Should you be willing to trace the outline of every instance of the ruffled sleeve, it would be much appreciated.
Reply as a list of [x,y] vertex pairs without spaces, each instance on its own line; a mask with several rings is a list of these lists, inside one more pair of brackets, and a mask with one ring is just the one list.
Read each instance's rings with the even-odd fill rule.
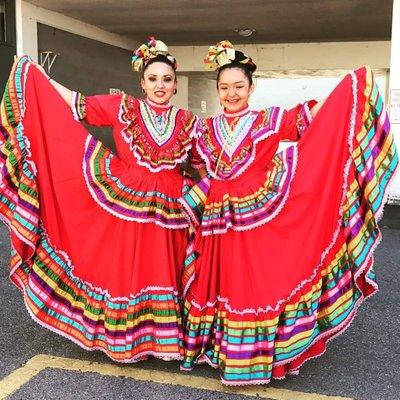
[[281,140],[298,141],[301,137],[306,129],[310,124],[312,120],[310,109],[317,103],[314,99],[301,104],[299,104],[295,107],[289,110],[285,111],[280,128],[279,133]]
[[118,119],[118,115],[121,102],[121,95],[106,95],[86,96],[78,92],[72,92],[71,108],[73,115],[76,120],[84,120],[91,125],[98,126],[113,126]]

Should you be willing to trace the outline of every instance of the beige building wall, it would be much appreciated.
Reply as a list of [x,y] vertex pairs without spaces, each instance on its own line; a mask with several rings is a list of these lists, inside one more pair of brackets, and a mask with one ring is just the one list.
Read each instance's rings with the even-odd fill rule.
[[[237,49],[251,56],[257,65],[259,71],[301,71],[308,70],[313,71],[318,70],[353,69],[361,65],[368,65],[376,69],[388,69],[390,65],[390,41],[368,41],[364,42],[343,42],[309,43],[269,44],[237,45]],[[169,49],[179,61],[179,67],[181,71],[203,71],[203,60],[208,50],[208,46],[173,46]]]
[[[296,78],[296,87],[301,79],[318,78],[325,87],[330,88],[323,78],[327,82],[332,78],[339,79],[349,71],[363,65],[371,65],[376,75],[380,77],[381,90],[386,93],[390,63],[390,41],[380,41],[378,42],[356,42],[322,43],[270,44],[240,45],[236,47],[252,57],[257,65],[257,79],[260,83],[265,79],[277,78],[275,79]],[[179,61],[179,68],[182,74],[188,73],[189,81],[189,108],[198,115],[205,116],[215,115],[220,112],[220,108],[215,89],[215,73],[203,71],[203,59],[208,50],[208,46],[172,46],[171,51]],[[292,98],[288,99],[289,104],[296,103],[297,92],[293,91]],[[255,102],[256,109],[262,106],[259,102]],[[260,98],[256,88],[255,97]],[[313,97],[315,92],[310,92],[309,97]],[[271,93],[272,98],[275,93]],[[324,94],[329,92],[325,90]]]

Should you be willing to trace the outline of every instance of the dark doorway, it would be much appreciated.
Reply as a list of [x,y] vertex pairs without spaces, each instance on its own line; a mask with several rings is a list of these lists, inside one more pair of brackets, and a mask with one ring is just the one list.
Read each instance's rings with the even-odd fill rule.
[[0,0],[0,92],[3,93],[5,84],[7,80],[13,62],[13,58],[16,53],[16,44],[15,11],[15,0]]

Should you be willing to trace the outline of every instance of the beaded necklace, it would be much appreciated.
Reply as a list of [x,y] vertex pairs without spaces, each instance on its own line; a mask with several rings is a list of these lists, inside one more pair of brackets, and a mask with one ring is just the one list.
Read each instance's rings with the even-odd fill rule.
[[146,129],[156,143],[160,146],[167,142],[173,134],[176,124],[176,117],[178,109],[174,107],[170,107],[167,111],[157,115],[155,111],[144,101],[140,101],[140,112]]

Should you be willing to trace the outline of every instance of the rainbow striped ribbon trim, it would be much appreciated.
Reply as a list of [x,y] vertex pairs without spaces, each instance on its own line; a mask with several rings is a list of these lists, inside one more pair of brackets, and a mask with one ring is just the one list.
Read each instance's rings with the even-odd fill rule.
[[[352,74],[357,114],[361,121],[353,139],[351,161],[356,175],[351,177],[344,194],[343,211],[334,244],[323,263],[303,286],[290,297],[279,302],[276,308],[266,309],[262,312],[250,312],[231,309],[227,299],[220,298],[200,308],[189,289],[184,306],[184,339],[185,355],[182,369],[190,369],[198,362],[204,360],[221,371],[222,382],[235,385],[268,383],[272,378],[282,378],[287,374],[296,373],[304,362],[324,352],[328,341],[343,331],[351,322],[363,300],[377,291],[372,254],[381,237],[377,222],[383,207],[385,190],[398,164],[398,157],[382,100],[370,69],[364,68]],[[193,249],[187,260],[186,285],[193,280],[195,253]],[[360,83],[357,87],[357,78]]]

